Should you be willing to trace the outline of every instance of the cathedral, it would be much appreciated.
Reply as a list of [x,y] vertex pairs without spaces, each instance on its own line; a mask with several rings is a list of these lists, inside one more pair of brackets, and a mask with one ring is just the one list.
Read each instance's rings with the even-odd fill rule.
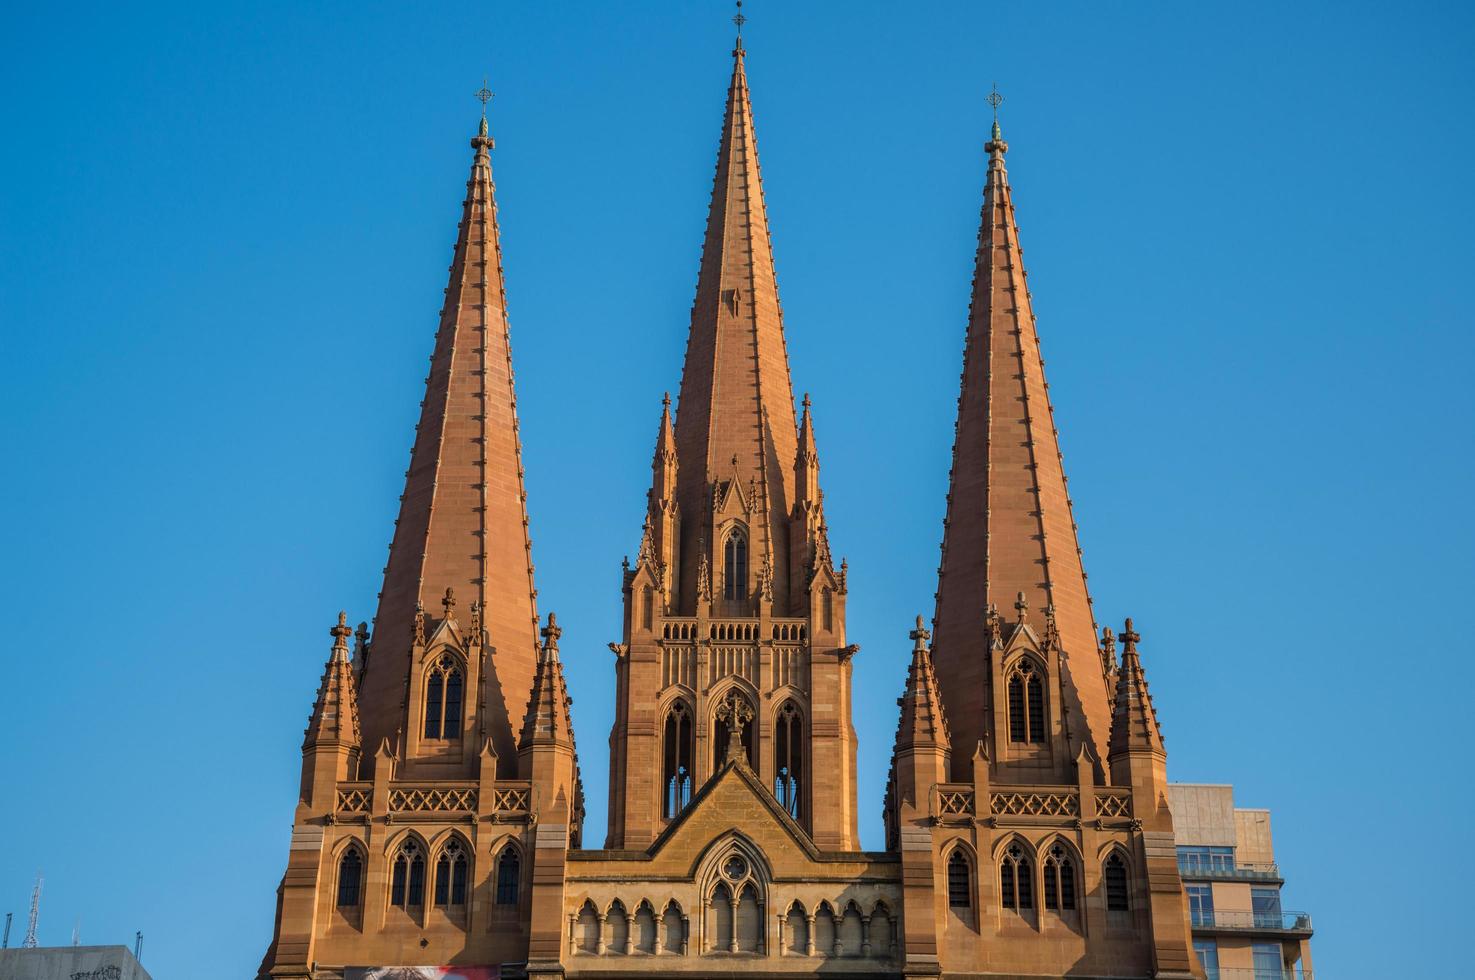
[[639,515],[640,549],[623,576],[624,614],[617,631],[606,837],[590,841],[555,617],[537,611],[487,119],[477,133],[451,271],[373,630],[340,614],[303,743],[301,790],[261,978],[347,980],[399,977],[944,977],[1201,978],[1175,848],[1163,743],[1132,624],[1098,629],[1087,586],[1031,304],[999,122],[983,146],[986,171],[934,617],[913,627],[884,802],[885,850],[860,848],[858,798],[846,565],[832,558],[812,404],[794,399],[770,241],[741,36],[733,60],[678,401],[665,400],[655,431],[650,491]]

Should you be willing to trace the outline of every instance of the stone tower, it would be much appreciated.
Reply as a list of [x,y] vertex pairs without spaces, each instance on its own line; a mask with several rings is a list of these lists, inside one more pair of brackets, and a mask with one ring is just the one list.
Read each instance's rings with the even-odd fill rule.
[[1119,668],[1110,629],[1097,638],[1045,376],[1005,162],[1007,148],[996,119],[986,151],[987,171],[964,359],[933,637],[917,623],[886,807],[889,847],[900,849],[907,888],[904,925],[907,964],[935,962],[944,973],[1182,977],[1195,975],[1167,802],[1166,757],[1129,619]]
[[851,647],[845,639],[845,573],[831,562],[809,400],[797,423],[742,47],[734,57],[675,423],[667,399],[660,418],[644,529],[636,563],[626,571],[624,629],[616,651],[617,709],[611,740],[609,848],[646,847],[682,812],[694,793],[727,759],[728,734],[738,725],[746,762],[820,847],[847,849],[857,845],[855,742],[850,713]]
[[[287,978],[336,977],[353,965],[522,960],[528,951],[530,916],[546,900],[558,904],[563,853],[579,842],[583,804],[553,616],[539,637],[490,151],[493,147],[484,116],[477,136],[458,235],[372,636],[361,623],[351,661],[345,616],[332,630],[334,643],[305,739],[302,786],[287,869],[279,893],[275,934],[262,965],[262,975]],[[534,874],[552,872],[553,884],[540,886]]]

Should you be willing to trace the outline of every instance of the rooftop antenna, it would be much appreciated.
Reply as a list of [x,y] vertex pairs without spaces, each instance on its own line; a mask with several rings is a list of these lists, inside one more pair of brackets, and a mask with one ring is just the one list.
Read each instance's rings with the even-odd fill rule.
[[75,921],[72,936],[72,942],[71,944],[74,948],[80,946],[80,917]]
[[39,902],[44,879],[38,871],[30,904],[28,930],[21,948],[37,948],[38,944],[36,932],[39,912]]
[[141,954],[143,938],[141,931],[137,931],[135,937],[135,945],[134,954],[135,960],[141,964]]
[[0,949],[8,948],[8,944],[13,916],[13,912],[7,912],[6,915],[3,937],[0,941]]

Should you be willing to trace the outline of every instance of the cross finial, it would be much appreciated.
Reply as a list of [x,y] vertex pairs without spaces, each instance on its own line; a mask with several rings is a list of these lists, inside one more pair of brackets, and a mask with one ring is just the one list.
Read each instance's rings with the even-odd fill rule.
[[733,23],[737,26],[738,34],[738,40],[741,41],[742,33],[742,28],[747,19],[742,12],[742,0],[737,0],[736,5],[737,11],[733,19]]
[[985,99],[992,108],[995,121],[997,121],[999,107],[1005,99],[999,92],[994,82],[991,93]]
[[487,80],[484,76],[483,86],[473,95],[482,103],[482,117],[486,118],[486,108],[489,101],[493,98],[493,94],[487,86]]

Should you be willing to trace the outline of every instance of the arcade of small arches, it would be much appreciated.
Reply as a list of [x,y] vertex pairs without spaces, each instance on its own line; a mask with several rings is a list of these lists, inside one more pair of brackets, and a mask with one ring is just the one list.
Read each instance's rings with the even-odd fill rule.
[[701,910],[694,916],[673,897],[663,901],[613,899],[602,907],[587,897],[568,915],[569,952],[576,955],[768,956],[894,958],[899,956],[897,918],[884,898],[868,902],[823,899],[809,906],[797,899],[770,911],[762,883],[738,868],[739,881],[718,881],[706,892]]
[[[1036,921],[1040,911],[1077,926],[1086,901],[1084,867],[1081,855],[1065,839],[1053,836],[1036,847],[1021,837],[1011,837],[995,850],[992,869],[999,913]],[[961,841],[943,851],[948,906],[954,916],[976,928],[979,893],[977,860],[971,848]],[[1123,848],[1111,846],[1100,855],[1099,882],[1101,905],[1109,915],[1133,912],[1130,866]]]
[[[474,849],[462,835],[453,832],[431,845],[412,831],[395,840],[386,855],[388,866],[387,909],[400,911],[423,924],[428,909],[440,910],[453,920],[464,922],[474,878]],[[335,862],[332,892],[335,908],[346,917],[355,918],[362,913],[366,897],[367,852],[362,842],[354,837],[340,848]],[[512,840],[505,840],[491,852],[492,896],[493,907],[518,908],[524,899],[524,862],[521,848]]]

